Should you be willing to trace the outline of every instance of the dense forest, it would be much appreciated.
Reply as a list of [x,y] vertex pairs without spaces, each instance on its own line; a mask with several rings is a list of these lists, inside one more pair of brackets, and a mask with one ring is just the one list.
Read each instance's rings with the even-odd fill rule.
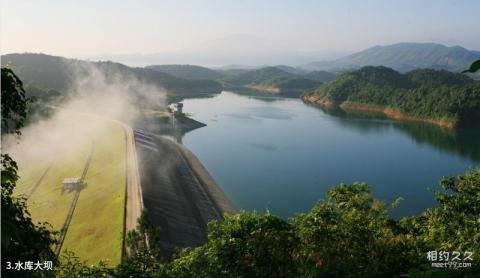
[[309,79],[321,82],[326,82],[334,80],[336,76],[335,74],[326,71],[316,70],[314,71],[308,72],[303,75],[303,77]]
[[404,74],[399,73],[392,69],[381,66],[368,66],[359,70],[342,74],[334,81],[327,83],[305,93],[302,98],[309,102],[329,106],[339,106],[344,108],[377,111],[382,111],[396,118],[403,119],[413,119],[422,120],[449,127],[476,126],[480,125],[480,82],[472,79],[465,75],[442,70],[422,69],[414,70]]

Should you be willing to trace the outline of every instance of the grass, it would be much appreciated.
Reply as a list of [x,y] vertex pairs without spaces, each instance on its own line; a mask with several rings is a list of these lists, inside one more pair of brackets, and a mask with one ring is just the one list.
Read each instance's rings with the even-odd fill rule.
[[72,250],[81,258],[91,263],[105,260],[112,265],[119,264],[121,256],[124,210],[126,173],[125,164],[125,134],[123,128],[117,124],[108,125],[105,136],[99,136],[95,141],[95,147],[90,167],[86,177],[87,186],[82,191],[67,234],[62,251]]
[[16,195],[22,195],[27,196],[31,191],[34,187],[37,182],[48,168],[53,161],[53,157],[52,159],[45,159],[35,164],[30,165],[26,170],[21,163],[19,168],[20,176],[22,177],[17,184],[16,189]]
[[[54,230],[60,230],[63,225],[72,201],[74,195],[73,192],[62,192],[62,184],[63,178],[80,176],[85,162],[87,158],[87,152],[84,150],[76,150],[75,152],[63,154],[56,157],[51,168],[35,191],[28,200],[27,204],[33,220],[36,222],[49,222]],[[20,180],[16,190],[26,193],[26,188],[30,191],[46,169],[51,159],[47,159],[33,165],[31,170],[28,164],[23,164],[20,174]],[[40,174],[39,168],[43,171]]]
[[[92,264],[97,263],[101,260],[105,261],[110,265],[117,265],[121,260],[124,211],[126,174],[125,163],[126,151],[125,133],[122,126],[115,122],[87,115],[71,113],[72,126],[61,132],[69,132],[76,138],[82,137],[74,148],[65,149],[51,157],[31,162],[19,160],[20,170],[20,179],[15,191],[15,195],[28,194],[48,167],[52,166],[35,191],[28,200],[27,205],[34,222],[47,222],[51,224],[54,230],[60,230],[64,223],[75,192],[63,192],[62,180],[66,177],[80,177],[84,168],[93,143],[94,149],[90,166],[86,176],[87,186],[81,190],[80,196],[62,248],[62,253],[66,251],[73,251],[80,259]],[[75,132],[82,125],[81,131]]]

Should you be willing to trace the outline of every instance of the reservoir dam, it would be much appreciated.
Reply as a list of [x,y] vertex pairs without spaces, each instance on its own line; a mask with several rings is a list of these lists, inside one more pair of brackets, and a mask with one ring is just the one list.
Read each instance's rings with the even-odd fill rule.
[[193,247],[205,244],[207,237],[207,223],[213,220],[222,221],[224,213],[234,214],[237,210],[192,152],[172,140],[141,130],[135,130],[134,133],[137,152],[144,206],[148,211],[152,221],[160,229],[161,247],[162,257],[167,258],[171,257],[177,249],[185,247]]

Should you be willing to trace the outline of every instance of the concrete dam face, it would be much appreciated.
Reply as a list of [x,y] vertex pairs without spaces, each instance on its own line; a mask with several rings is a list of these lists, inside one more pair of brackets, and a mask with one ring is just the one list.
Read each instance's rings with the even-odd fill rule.
[[207,236],[207,223],[213,220],[223,221],[223,213],[235,213],[235,208],[193,154],[180,145],[170,140],[141,131],[135,131],[135,135],[139,164],[144,205],[149,212],[152,222],[161,229],[161,242],[162,256],[168,258],[180,247],[195,247],[205,243]]

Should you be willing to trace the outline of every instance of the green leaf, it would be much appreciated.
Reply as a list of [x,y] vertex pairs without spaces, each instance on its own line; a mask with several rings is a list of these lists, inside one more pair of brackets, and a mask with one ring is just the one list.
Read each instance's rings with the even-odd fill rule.
[[467,73],[467,72],[471,73],[475,73],[476,71],[480,70],[480,60],[476,60],[478,61],[473,62],[468,70],[463,71],[462,73]]

